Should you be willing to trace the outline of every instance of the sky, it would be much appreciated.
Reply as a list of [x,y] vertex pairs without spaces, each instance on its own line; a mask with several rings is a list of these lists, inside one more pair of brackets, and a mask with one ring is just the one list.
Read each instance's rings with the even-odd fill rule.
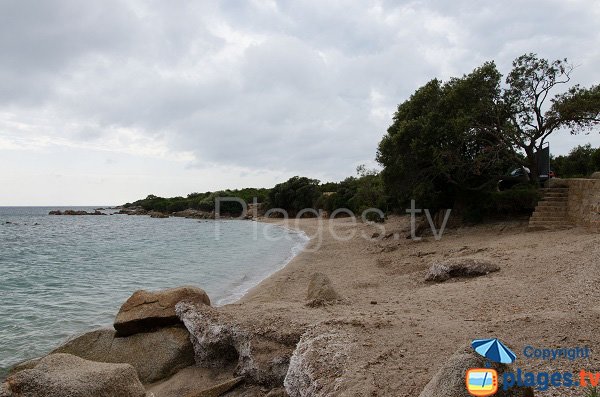
[[[117,205],[150,195],[171,196],[229,188],[270,187],[296,174],[335,182],[353,174],[360,163],[374,168],[377,145],[389,126],[395,109],[419,87],[435,77],[445,80],[469,72],[486,61],[495,60],[501,73],[507,74],[515,57],[531,51],[546,59],[568,58],[576,67],[573,82],[587,86],[600,83],[600,2],[595,0],[415,1],[318,0],[136,1],[0,0],[0,205]],[[600,146],[600,133],[574,136],[562,131],[549,139],[553,154],[564,154],[579,143]]]

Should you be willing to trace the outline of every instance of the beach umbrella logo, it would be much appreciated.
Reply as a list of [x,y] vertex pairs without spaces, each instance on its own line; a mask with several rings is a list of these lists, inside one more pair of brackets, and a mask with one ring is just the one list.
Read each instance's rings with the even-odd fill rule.
[[509,348],[496,338],[490,339],[478,339],[473,341],[471,345],[476,352],[488,360],[498,363],[509,364],[513,363],[516,359],[516,355]]
[[[466,388],[470,395],[478,397],[485,397],[494,395],[498,389],[498,374],[496,370],[490,368],[490,363],[486,362],[486,368],[472,368],[467,371],[466,376]],[[471,345],[475,351],[489,361],[498,363],[511,364],[516,360],[516,356],[509,348],[496,338],[490,339],[478,339],[473,341]]]

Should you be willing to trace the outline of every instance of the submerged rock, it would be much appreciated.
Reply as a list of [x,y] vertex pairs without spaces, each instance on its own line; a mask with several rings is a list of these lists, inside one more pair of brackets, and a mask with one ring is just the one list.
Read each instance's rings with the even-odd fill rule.
[[151,383],[172,375],[181,369],[194,364],[194,354],[188,331],[182,327],[169,327],[153,332],[136,334],[128,337],[116,337],[116,332],[109,328],[92,331],[73,338],[53,351],[52,353],[68,353],[89,360],[110,363],[126,363],[131,365],[136,369],[139,379],[144,383]]
[[183,300],[206,305],[210,305],[210,300],[205,291],[199,288],[190,286],[185,286],[153,292],[142,290],[136,291],[122,306],[115,319],[114,326],[119,336],[126,336],[141,332],[147,332],[157,328],[171,325],[180,324],[181,322],[175,311],[175,305]]
[[[487,360],[478,354],[468,345],[459,350],[447,360],[437,372],[418,397],[468,397],[471,395],[467,392],[465,382],[467,370],[473,368],[485,368]],[[497,370],[499,379],[498,392],[493,396],[498,397],[533,397],[533,392],[530,388],[518,387],[511,388],[505,391],[502,384],[503,372],[510,370],[510,366],[496,363],[493,363],[491,368]]]
[[116,397],[146,397],[146,392],[142,384],[139,380],[133,367],[127,364],[113,364],[93,362],[68,354],[52,354],[41,359],[39,363],[33,368],[20,371],[8,377],[6,381],[0,387],[0,397]]
[[342,300],[342,298],[335,290],[329,278],[324,273],[314,273],[311,277],[308,287],[307,296],[309,306],[314,307],[336,302]]
[[177,312],[192,335],[196,363],[203,367],[216,367],[227,368],[235,365],[234,375],[243,376],[251,383],[274,387],[282,386],[288,368],[289,360],[297,340],[294,335],[280,334],[272,330],[264,330],[260,328],[250,328],[235,319],[208,306],[182,302],[177,305]]
[[425,278],[425,281],[442,282],[454,277],[474,277],[486,275],[492,272],[500,271],[500,267],[486,260],[474,259],[460,259],[456,260],[450,260],[442,262],[434,262],[431,266]]

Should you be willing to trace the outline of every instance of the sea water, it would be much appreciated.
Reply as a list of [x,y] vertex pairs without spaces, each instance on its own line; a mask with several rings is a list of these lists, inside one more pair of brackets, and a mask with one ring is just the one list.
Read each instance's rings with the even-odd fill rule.
[[[240,298],[246,291],[283,266],[303,247],[307,240],[305,235],[277,226],[251,221],[219,221],[176,218],[156,219],[145,216],[109,215],[103,216],[49,216],[48,212],[60,207],[0,207],[0,378],[4,377],[11,366],[24,360],[46,354],[69,336],[98,327],[111,325],[122,303],[137,289],[155,290],[191,284],[205,290],[215,305],[230,303]],[[92,211],[90,207],[68,208]]]

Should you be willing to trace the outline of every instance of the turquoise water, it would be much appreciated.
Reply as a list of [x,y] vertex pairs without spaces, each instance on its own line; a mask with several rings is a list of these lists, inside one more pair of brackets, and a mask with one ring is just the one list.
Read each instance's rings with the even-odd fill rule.
[[[155,219],[144,216],[111,215],[105,216],[48,216],[48,211],[59,207],[0,208],[0,379],[14,363],[45,354],[70,335],[101,326],[111,325],[120,305],[137,289],[153,290],[191,284],[203,288],[209,295],[214,305],[220,305],[234,301],[263,279],[285,265],[306,243],[306,236],[275,226],[249,221],[202,221],[178,218]],[[93,210],[89,206],[75,209]]]

